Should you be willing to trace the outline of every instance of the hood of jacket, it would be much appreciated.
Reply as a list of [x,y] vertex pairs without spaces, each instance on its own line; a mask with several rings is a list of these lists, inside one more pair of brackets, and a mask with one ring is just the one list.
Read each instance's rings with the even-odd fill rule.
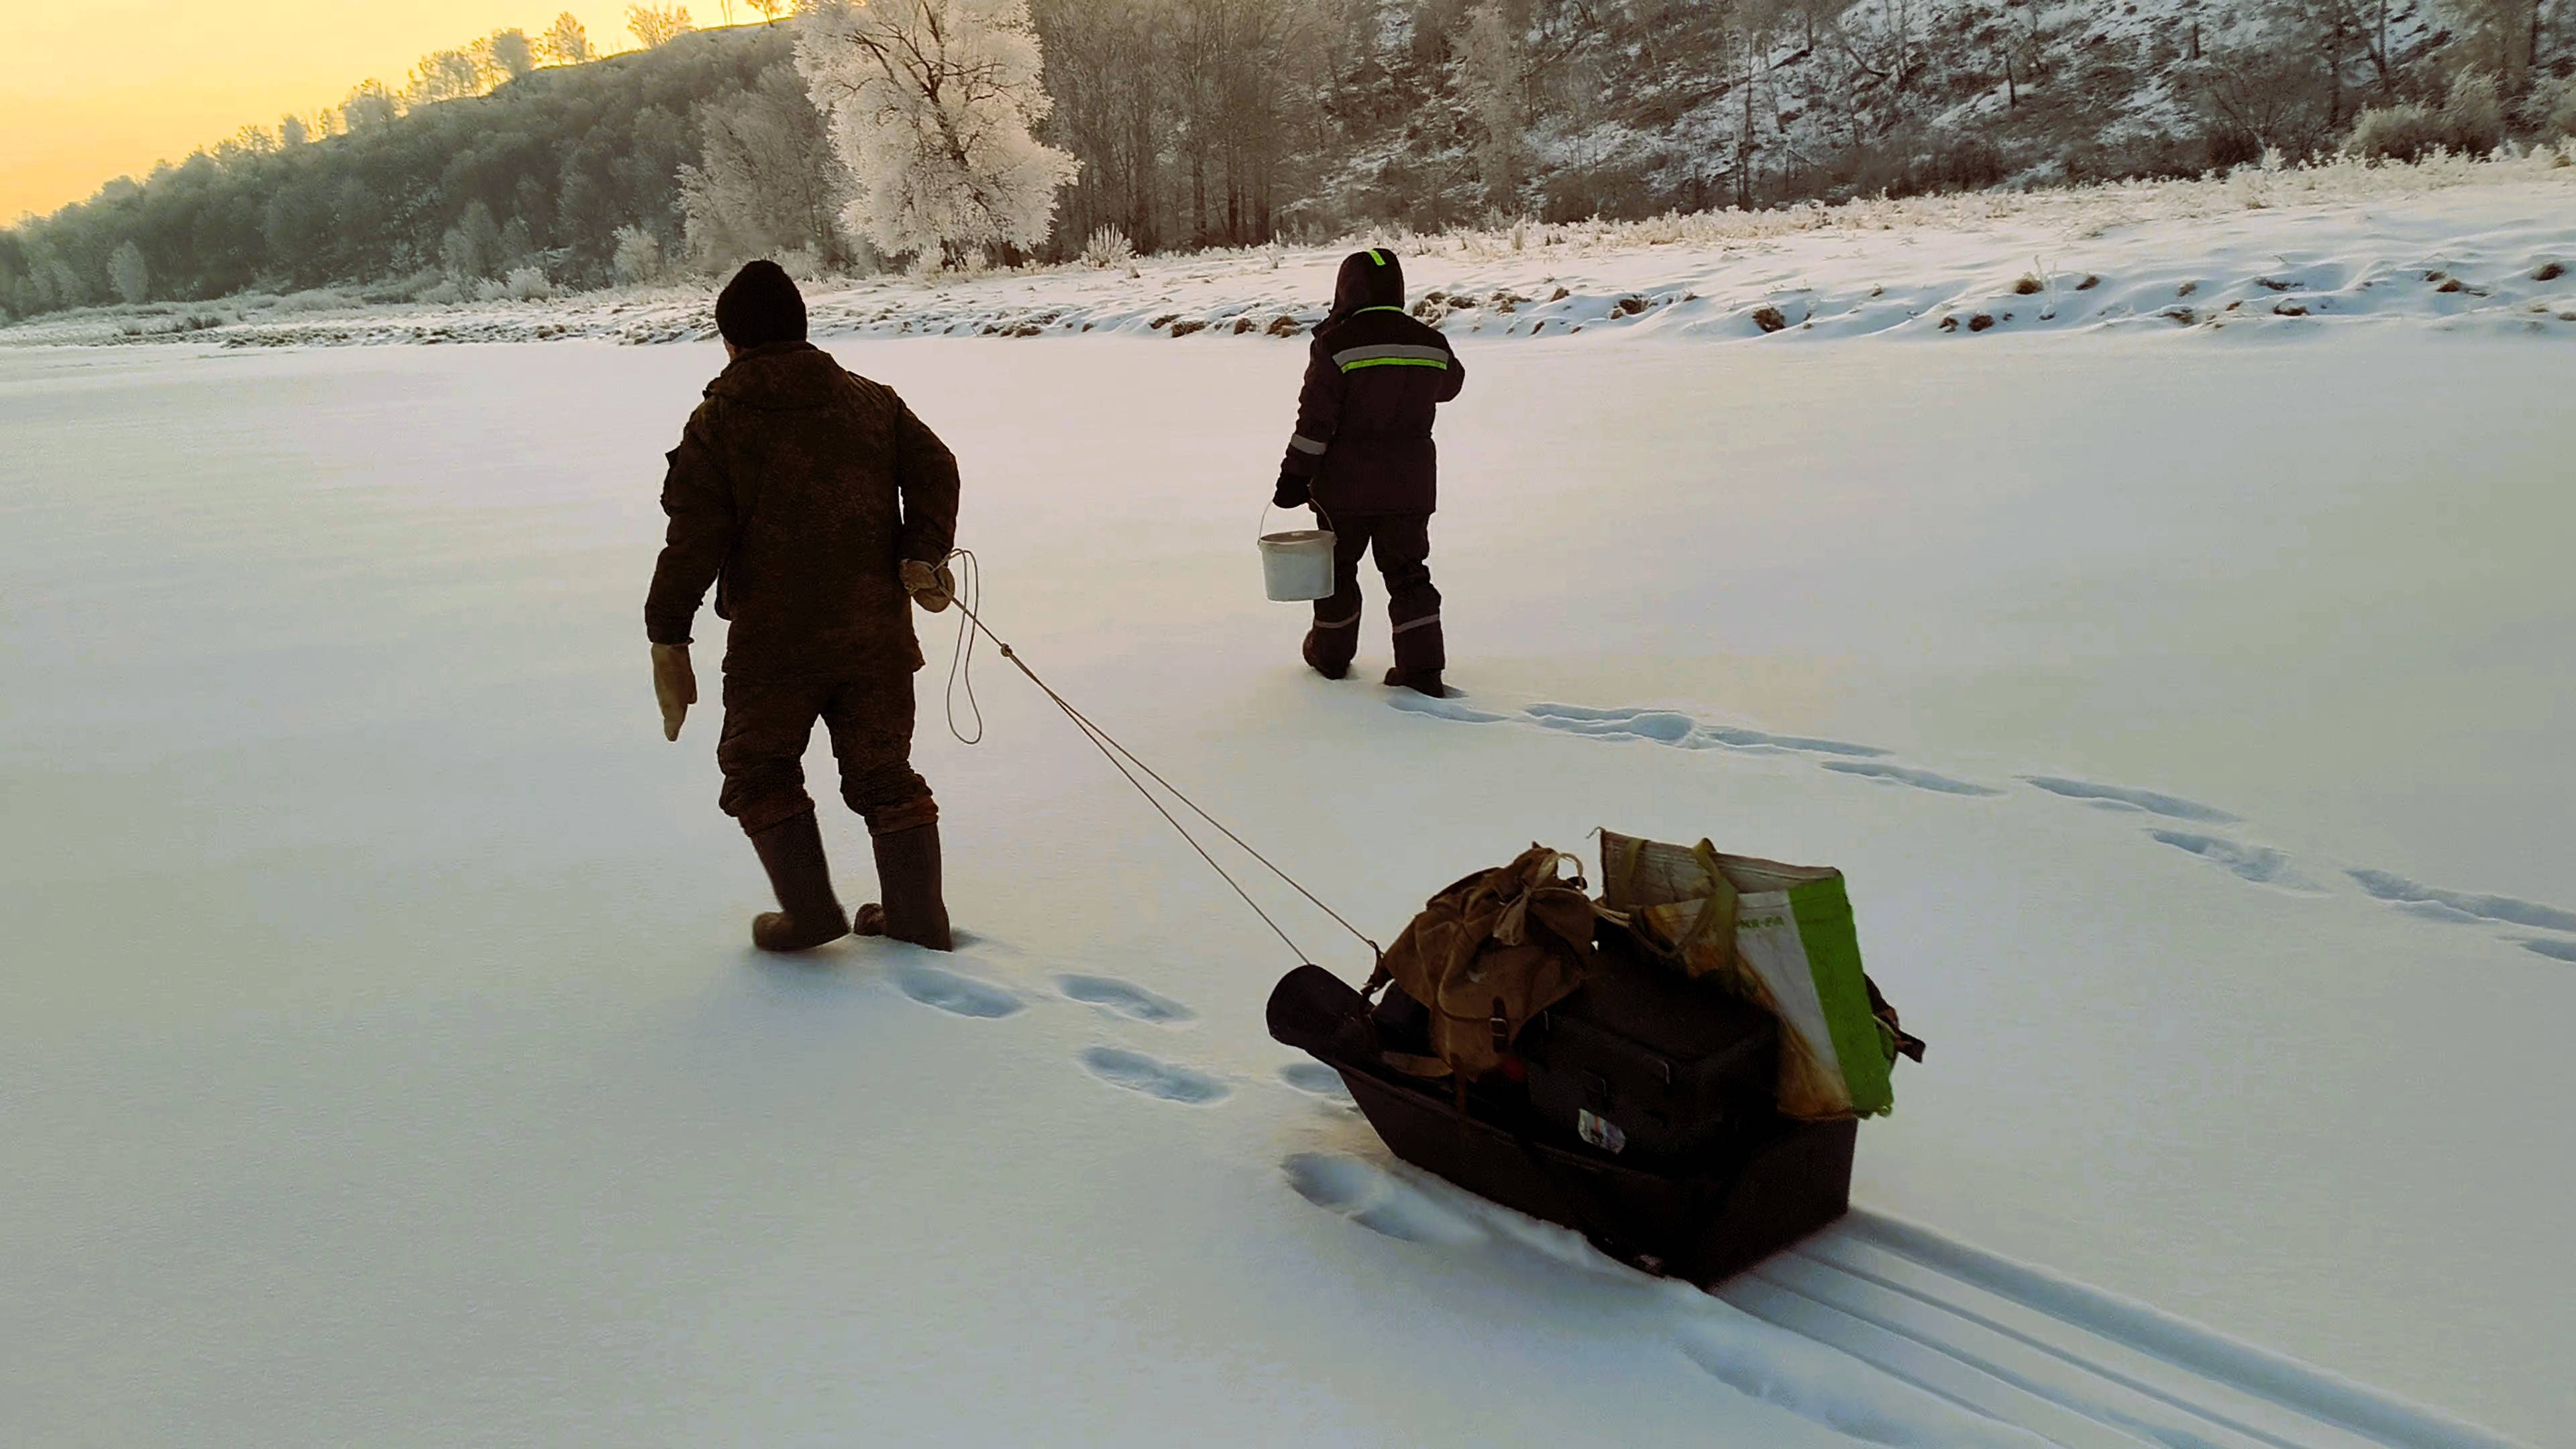
[[705,389],[706,396],[761,409],[777,411],[807,410],[827,406],[848,386],[847,375],[832,356],[804,341],[768,343],[742,352]]
[[1367,307],[1380,306],[1403,307],[1405,298],[1404,280],[1400,260],[1392,251],[1380,248],[1354,253],[1345,258],[1339,269],[1331,317],[1338,320]]

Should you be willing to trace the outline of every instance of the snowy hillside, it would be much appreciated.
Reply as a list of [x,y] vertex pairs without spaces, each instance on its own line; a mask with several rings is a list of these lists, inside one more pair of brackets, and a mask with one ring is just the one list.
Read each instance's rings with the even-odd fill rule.
[[[1675,76],[1667,88],[1692,104],[1669,126],[1610,121],[1537,138],[1539,152],[1551,166],[1571,169],[1634,157],[1659,157],[1653,176],[1662,189],[1679,189],[1694,167],[1713,182],[1747,158],[1777,186],[1814,185],[1837,166],[1853,168],[1848,184],[1863,193],[1896,180],[2059,182],[2135,174],[2190,174],[2273,144],[2297,154],[2336,147],[2359,106],[2374,102],[2361,42],[2348,41],[2346,90],[2316,116],[2302,114],[2327,88],[2306,53],[2328,7],[2307,18],[2266,4],[2160,0],[1861,0],[1773,34],[1749,75]],[[2387,13],[2389,69],[2402,75],[2459,29],[2458,15],[2416,0],[2399,0]],[[2235,136],[2211,93],[2251,82],[2273,89],[2268,115],[2284,129],[2273,134]]]
[[[2576,336],[2576,142],[2508,160],[2242,169],[2227,178],[1943,197],[1420,237],[1368,237],[1404,252],[1418,312],[1459,337],[1651,334],[1711,340],[1988,333],[2252,326],[2291,336],[2350,321],[2407,321],[2445,329]],[[814,328],[822,335],[1064,337],[1091,334],[1295,338],[1322,316],[1342,247],[1255,249],[1143,260],[1131,267],[1030,269],[973,279],[881,277],[808,286]],[[350,309],[325,292],[232,306],[106,310],[44,318],[0,331],[0,343],[183,341],[245,346],[596,339],[658,343],[712,337],[711,295],[694,287],[524,303]]]
[[[1372,932],[1468,869],[1607,826],[1845,868],[1872,971],[1932,1050],[1861,1137],[1854,1218],[1712,1297],[1643,1278],[1393,1163],[1329,1080],[1263,1034],[1260,1003],[1291,958],[1021,678],[984,656],[980,748],[942,728],[948,637],[930,634],[918,760],[943,800],[957,956],[852,941],[788,962],[746,948],[761,875],[715,798],[712,705],[662,742],[636,613],[659,533],[660,455],[721,358],[715,347],[0,349],[0,518],[25,546],[0,555],[1,787],[0,1231],[14,1332],[0,1366],[7,1435],[33,1443],[1479,1445],[2480,1447],[2565,1440],[2576,1159],[2555,1116],[2576,989],[2576,766],[2564,368],[2520,341],[2352,327],[2308,347],[2187,347],[2149,331],[1758,349],[1476,333],[1457,316],[1471,385],[1440,423],[1446,507],[1434,532],[1459,699],[1390,697],[1375,603],[1355,680],[1328,685],[1295,662],[1301,611],[1260,600],[1251,535],[1288,424],[1301,355],[1265,341],[837,341],[957,446],[988,618],[1051,683]],[[1783,238],[1966,296],[1928,232],[1920,272],[1901,239]],[[2477,210],[2506,188],[2446,199],[2494,237],[2475,285],[2499,287],[2537,239]],[[1368,964],[1307,909],[1265,894],[1309,952],[1355,981]],[[870,889],[862,830],[835,810],[826,832],[846,895]],[[1605,296],[1660,253],[1582,253]],[[2206,251],[2251,267],[2256,243],[2213,220]]]

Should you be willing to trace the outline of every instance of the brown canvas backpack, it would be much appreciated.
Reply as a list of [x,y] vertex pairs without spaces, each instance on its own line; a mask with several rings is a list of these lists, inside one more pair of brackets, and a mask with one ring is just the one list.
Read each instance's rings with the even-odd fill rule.
[[[1534,844],[1509,865],[1470,874],[1433,897],[1384,955],[1379,972],[1428,1009],[1433,1060],[1394,1064],[1431,1073],[1448,1070],[1473,1079],[1499,1066],[1528,1021],[1577,990],[1592,963],[1594,910],[1575,857]],[[1571,880],[1559,878],[1559,866],[1569,862],[1578,869]]]

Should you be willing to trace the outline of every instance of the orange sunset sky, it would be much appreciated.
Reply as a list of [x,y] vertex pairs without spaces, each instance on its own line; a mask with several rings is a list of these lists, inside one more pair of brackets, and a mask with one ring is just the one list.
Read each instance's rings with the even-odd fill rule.
[[[122,174],[142,178],[161,159],[177,161],[252,122],[273,128],[284,113],[312,114],[343,99],[353,86],[373,76],[398,89],[418,60],[429,51],[460,46],[496,29],[519,27],[535,37],[566,9],[583,22],[597,51],[632,48],[623,0],[375,0],[281,0],[277,3],[212,3],[208,0],[0,0],[0,165],[0,225],[91,196],[101,184]],[[691,17],[702,26],[724,22],[723,0],[690,0]],[[734,20],[758,19],[745,0],[733,0]]]

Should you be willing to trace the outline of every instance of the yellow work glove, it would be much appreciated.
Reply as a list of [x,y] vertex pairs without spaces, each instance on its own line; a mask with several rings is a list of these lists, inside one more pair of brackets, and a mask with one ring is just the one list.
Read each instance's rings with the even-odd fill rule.
[[934,613],[942,612],[953,602],[956,583],[953,573],[945,564],[934,565],[918,560],[906,560],[901,564],[900,577],[903,586],[916,604],[926,611]]
[[688,707],[697,701],[697,689],[686,645],[654,644],[651,649],[655,692],[659,704],[666,740],[677,741]]

